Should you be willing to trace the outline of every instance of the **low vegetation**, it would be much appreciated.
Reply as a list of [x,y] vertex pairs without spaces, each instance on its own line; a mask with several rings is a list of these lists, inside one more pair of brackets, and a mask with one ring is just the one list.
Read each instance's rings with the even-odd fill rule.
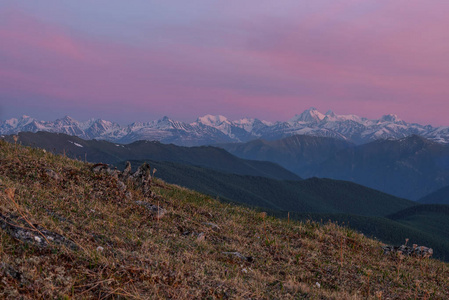
[[[184,299],[232,299],[236,298],[269,299],[447,299],[449,295],[449,265],[436,260],[383,254],[380,243],[355,232],[332,223],[323,225],[313,222],[300,222],[273,218],[262,212],[230,204],[226,204],[193,191],[153,179],[151,198],[146,198],[139,187],[129,181],[124,189],[116,175],[92,171],[92,165],[45,152],[0,141],[0,236],[0,298],[13,299],[23,298],[96,299],[148,299],[161,298]],[[141,202],[147,202],[167,210],[163,217],[148,210]],[[13,227],[33,238],[25,241],[11,234]],[[47,239],[49,231],[57,238]]]

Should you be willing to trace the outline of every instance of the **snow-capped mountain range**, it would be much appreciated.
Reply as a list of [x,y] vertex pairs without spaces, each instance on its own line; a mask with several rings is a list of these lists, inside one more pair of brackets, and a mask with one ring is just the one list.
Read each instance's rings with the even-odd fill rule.
[[188,123],[172,120],[167,117],[149,122],[138,122],[123,126],[116,123],[95,118],[85,122],[79,122],[67,116],[55,121],[40,121],[28,116],[22,116],[19,120],[15,118],[0,122],[0,134],[7,135],[25,131],[35,132],[40,131],[56,132],[77,136],[84,139],[100,139],[120,143],[128,143],[138,140],[152,140],[186,146],[205,145],[234,142],[243,142],[260,138],[268,140],[274,140],[297,134],[337,138],[361,144],[380,139],[399,139],[415,134],[442,143],[449,143],[449,127],[436,127],[404,122],[395,115],[386,115],[377,120],[372,120],[353,115],[337,115],[330,111],[324,114],[313,108],[311,108],[287,121],[270,122],[247,118],[235,121],[229,121],[226,117],[207,115],[200,117],[193,123]]

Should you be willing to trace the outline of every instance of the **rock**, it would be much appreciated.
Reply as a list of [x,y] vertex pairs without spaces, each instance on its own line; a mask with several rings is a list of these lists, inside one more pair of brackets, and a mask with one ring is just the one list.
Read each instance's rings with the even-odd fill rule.
[[430,257],[433,255],[433,249],[428,247],[422,246],[417,246],[414,250],[414,252],[416,256],[425,258]]
[[238,252],[222,252],[223,254],[233,256],[238,258],[244,261],[251,262],[253,262],[253,257],[249,256],[245,256]]
[[98,164],[93,165],[91,169],[93,172],[98,173],[107,172],[105,171],[109,169],[109,166],[106,164],[100,163],[96,163]]
[[146,202],[140,201],[136,201],[135,203],[141,206],[143,206],[152,214],[158,219],[162,218],[166,213],[167,211],[163,208],[159,206]]
[[116,168],[112,169],[109,166],[109,165],[102,163],[97,163],[91,167],[91,170],[96,173],[104,173],[109,175],[117,179],[119,178],[120,172]]
[[44,248],[48,247],[50,241],[55,244],[60,245],[64,245],[72,249],[78,249],[75,243],[71,241],[63,236],[57,233],[51,232],[37,225],[34,225],[35,228],[30,228],[28,222],[20,218],[10,215],[6,216],[0,213],[0,228],[13,238],[21,241],[26,243],[34,245],[40,248]]
[[202,231],[201,233],[199,233],[196,239],[197,242],[201,242],[205,240],[205,235]]
[[109,168],[107,168],[106,171],[107,174],[117,179],[119,178],[119,173],[120,173],[116,168],[112,170]]
[[[140,166],[135,173],[131,174],[131,164],[127,161],[125,169],[121,174],[119,173],[117,178],[121,178],[121,182],[125,183],[129,181],[133,182],[135,185],[141,189],[144,196],[150,198],[154,198],[155,194],[151,190],[151,185],[152,181],[151,170],[149,164],[145,163]],[[119,187],[120,189],[121,184],[119,183]]]
[[50,178],[51,178],[56,181],[60,181],[62,178],[63,177],[56,172],[50,169],[46,169],[45,172],[46,175]]
[[145,163],[141,165],[135,173],[131,176],[136,184],[141,187],[143,194],[147,197],[151,197],[152,193],[151,192],[151,172],[149,164],[145,162]]
[[132,199],[132,194],[128,191],[128,188],[126,184],[130,182],[134,183],[136,187],[140,188],[144,196],[148,198],[156,198],[157,196],[151,191],[151,187],[152,179],[150,167],[148,163],[145,163],[140,166],[135,173],[131,174],[131,164],[128,162],[126,162],[126,166],[123,172],[121,172],[116,169],[111,169],[107,164],[99,163],[92,166],[91,170],[96,173],[102,173],[107,174],[117,179],[117,186],[120,191],[124,193],[127,199]]
[[131,165],[129,161],[127,161],[126,164],[124,171],[122,173],[122,178],[128,178],[131,174]]
[[417,244],[413,244],[413,246],[405,246],[407,245],[395,246],[387,245],[382,247],[383,250],[385,255],[388,254],[399,254],[399,253],[405,256],[413,256],[417,257],[426,258],[431,257],[433,254],[433,249],[425,246],[418,246]]
[[124,182],[123,182],[119,180],[117,181],[117,185],[120,191],[124,192],[128,189],[127,188]]
[[0,269],[4,275],[8,276],[16,280],[20,281],[22,278],[22,272],[16,270],[10,265],[6,263],[0,263]]
[[219,231],[220,229],[221,228],[217,225],[213,223],[207,222],[202,222],[202,224],[209,226],[214,230]]

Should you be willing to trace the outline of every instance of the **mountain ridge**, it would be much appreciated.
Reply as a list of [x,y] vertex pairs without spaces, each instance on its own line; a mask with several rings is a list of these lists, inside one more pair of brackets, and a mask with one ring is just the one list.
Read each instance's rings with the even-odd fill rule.
[[417,201],[423,204],[448,204],[449,206],[449,185],[444,187],[443,187],[425,196]]
[[[416,200],[449,184],[449,145],[435,142],[417,135],[413,135],[400,139],[378,140],[361,145],[357,145],[341,140],[331,138],[296,135],[278,140],[268,141],[259,139],[244,143],[217,144],[216,145],[241,158],[274,162],[304,178],[313,177],[325,177],[340,180],[347,180],[391,194],[399,197]],[[439,198],[447,198],[447,188],[445,192],[441,192]],[[444,201],[440,203],[447,203],[447,199],[433,200],[428,201]]]
[[52,121],[39,121],[29,116],[0,121],[0,135],[7,135],[25,131],[45,131],[63,133],[80,137],[84,139],[99,139],[122,143],[128,143],[138,140],[153,140],[185,146],[194,146],[220,143],[245,142],[256,139],[273,140],[299,134],[335,138],[348,141],[357,144],[362,144],[380,139],[397,139],[416,134],[440,143],[449,143],[449,126],[434,127],[430,125],[422,125],[414,123],[408,123],[391,114],[384,115],[379,119],[369,119],[353,115],[337,115],[331,111],[323,114],[313,107],[286,121],[269,122],[253,118],[243,118],[239,120],[231,121],[221,115],[206,115],[191,123],[187,123],[170,119],[166,117],[148,122],[136,122],[123,126],[114,122],[97,119],[91,119],[85,122],[79,122],[68,116]]
[[440,144],[417,135],[413,135],[399,140],[380,140],[354,147],[343,149],[323,162],[310,166],[301,174],[305,177],[317,176],[343,180],[347,180],[385,192],[389,194],[413,200],[417,200],[430,193],[449,184],[449,147],[445,144]]
[[[18,134],[18,143],[27,146],[38,147],[54,153],[64,154],[70,157],[93,162],[99,162],[111,164],[115,164],[122,161],[131,160],[150,160],[169,161],[205,167],[229,173],[267,177],[277,179],[300,180],[299,176],[274,163],[250,160],[239,158],[220,148],[210,146],[188,147],[179,146],[171,144],[165,144],[155,141],[136,141],[130,144],[117,144],[102,140],[84,140],[75,136],[71,136],[60,133],[38,132],[39,133],[22,132]],[[11,142],[15,142],[11,136],[6,136],[4,139]]]
[[222,148],[238,157],[246,159],[274,162],[299,175],[308,165],[323,162],[337,152],[341,150],[356,146],[353,143],[343,140],[326,137],[321,137],[302,135],[294,135],[282,139],[269,141],[260,139],[255,140],[244,143],[239,143],[217,144],[216,146]]

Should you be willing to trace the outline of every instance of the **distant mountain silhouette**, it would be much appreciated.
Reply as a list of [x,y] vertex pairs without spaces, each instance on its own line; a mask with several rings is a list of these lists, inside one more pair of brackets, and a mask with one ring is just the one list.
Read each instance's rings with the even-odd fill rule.
[[418,200],[418,202],[425,204],[448,204],[449,206],[449,186],[446,186],[425,196]]
[[332,138],[311,136],[305,135],[295,135],[284,139],[268,141],[259,139],[245,143],[218,144],[218,146],[239,157],[252,160],[271,161],[277,163],[287,169],[300,175],[310,165],[320,163],[324,161],[339,151],[348,148],[356,146],[348,141]]
[[449,146],[431,141],[415,135],[399,140],[382,140],[342,150],[338,152],[323,162],[310,166],[302,175],[306,177],[315,176],[351,181],[394,195],[412,200],[416,200],[436,190],[449,184]]

